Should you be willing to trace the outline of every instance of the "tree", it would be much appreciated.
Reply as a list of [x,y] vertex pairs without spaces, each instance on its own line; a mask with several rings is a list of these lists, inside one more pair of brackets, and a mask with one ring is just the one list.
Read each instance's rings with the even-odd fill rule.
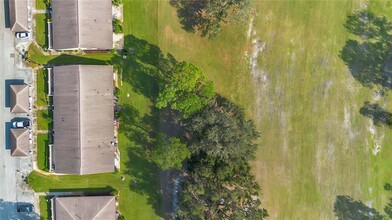
[[159,133],[156,139],[156,143],[152,151],[151,156],[151,160],[158,166],[163,170],[166,170],[171,168],[180,169],[184,160],[190,157],[190,153],[187,148],[186,144],[182,143],[180,139],[176,137],[167,138],[163,133]]
[[176,64],[171,72],[167,77],[163,86],[163,90],[159,94],[156,103],[156,108],[163,108],[168,106],[172,109],[177,110],[182,113],[182,117],[186,118],[203,108],[215,95],[212,81],[208,81],[204,75],[203,71],[198,67],[190,63],[184,62]]
[[233,103],[221,97],[217,97],[213,103],[207,106],[200,112],[196,114],[186,121],[186,126],[190,139],[189,149],[193,154],[204,153],[210,156],[220,159],[228,160],[240,158],[246,160],[252,159],[257,147],[254,142],[259,136],[252,121],[246,120],[242,109]]
[[197,30],[201,31],[201,36],[208,36],[210,39],[216,37],[221,30],[223,24],[248,21],[253,7],[253,0],[190,0],[171,0],[171,5],[177,8],[177,14],[184,29],[189,32],[194,32]]
[[259,187],[251,173],[250,168],[246,161],[241,160],[229,162],[220,161],[207,156],[195,159],[190,168],[190,173],[183,186],[183,190],[180,197],[179,209],[178,214],[181,219],[251,219],[260,220],[268,216],[267,211],[259,208],[261,203],[258,197]]

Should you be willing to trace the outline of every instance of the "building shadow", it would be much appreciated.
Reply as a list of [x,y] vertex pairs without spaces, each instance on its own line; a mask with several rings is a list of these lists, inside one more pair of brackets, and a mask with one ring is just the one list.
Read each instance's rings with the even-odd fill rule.
[[372,119],[374,125],[379,126],[386,126],[390,128],[392,128],[392,113],[389,112],[385,110],[377,104],[375,103],[370,103],[369,101],[365,101],[367,102],[364,102],[364,106],[361,107],[360,112],[363,115]]
[[106,65],[110,64],[110,62],[106,60],[102,60],[94,59],[78,56],[69,55],[65,54],[62,54],[48,61],[47,66],[70,65]]
[[362,203],[362,201],[357,200],[353,200],[350,196],[344,195],[338,195],[336,198],[334,205],[334,209],[335,215],[336,216],[338,220],[370,220],[368,219],[377,220],[382,220],[383,216],[376,209],[369,207]]
[[5,80],[5,92],[4,90],[5,98],[5,107],[9,108],[10,106],[10,86],[13,85],[24,85],[24,80],[20,79],[7,79],[9,80]]
[[107,187],[91,188],[73,188],[49,189],[48,194],[48,195],[53,196],[78,196],[76,195],[85,196],[89,196],[108,195],[115,195],[117,194],[117,190],[110,186],[105,186]]
[[5,143],[4,141],[5,147],[5,149],[9,150],[11,149],[10,138],[10,131],[12,127],[12,122],[5,122],[5,141],[4,139]]
[[10,23],[9,8],[9,0],[3,0],[4,6],[4,22],[5,28],[10,28]]

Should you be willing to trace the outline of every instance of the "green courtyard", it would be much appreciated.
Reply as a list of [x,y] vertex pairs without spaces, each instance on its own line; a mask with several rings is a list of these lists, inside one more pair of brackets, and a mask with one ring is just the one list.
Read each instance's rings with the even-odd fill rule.
[[[385,194],[384,185],[391,181],[392,138],[388,127],[373,125],[370,119],[359,113],[365,101],[377,102],[387,109],[392,109],[389,95],[378,97],[374,89],[366,88],[353,78],[340,54],[347,40],[354,37],[344,27],[347,17],[361,8],[359,1],[257,1],[256,6],[259,12],[250,31],[248,25],[226,25],[215,41],[202,38],[196,33],[187,33],[181,28],[175,8],[166,1],[148,1],[124,0],[124,20],[125,48],[135,52],[124,59],[114,52],[103,54],[45,56],[35,47],[30,48],[29,59],[40,64],[110,64],[119,69],[120,103],[123,107],[120,120],[119,147],[121,154],[121,168],[117,173],[80,176],[45,176],[33,171],[27,182],[38,192],[58,190],[113,191],[118,195],[121,213],[128,219],[162,219],[162,197],[159,183],[159,170],[145,158],[145,145],[150,141],[148,132],[159,129],[160,116],[154,113],[151,100],[157,95],[156,73],[169,54],[179,61],[185,60],[200,66],[214,83],[219,93],[244,107],[248,117],[255,121],[261,134],[258,156],[252,164],[255,175],[262,188],[263,205],[273,219],[332,219],[336,214],[334,207],[337,196],[346,195],[382,210],[390,195]],[[391,2],[371,1],[365,4],[374,13],[392,19]],[[256,58],[256,68],[249,67],[254,46],[261,51]]]

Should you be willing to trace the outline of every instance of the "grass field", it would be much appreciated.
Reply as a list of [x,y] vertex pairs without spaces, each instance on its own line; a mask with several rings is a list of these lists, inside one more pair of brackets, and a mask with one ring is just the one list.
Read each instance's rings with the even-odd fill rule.
[[[392,139],[387,128],[373,126],[370,120],[359,113],[364,101],[376,101],[375,91],[364,87],[353,79],[339,55],[347,39],[351,37],[343,27],[347,17],[356,9],[360,9],[356,2],[325,1],[297,2],[278,1],[278,2],[260,2],[258,6],[260,14],[255,23],[256,36],[266,45],[258,60],[258,67],[253,74],[264,81],[255,82],[257,94],[257,110],[254,116],[259,123],[262,134],[261,143],[258,159],[255,163],[255,171],[263,189],[266,206],[269,210],[273,218],[282,219],[331,219],[334,214],[333,205],[337,195],[348,195],[382,210],[385,199],[383,185],[390,180],[391,172],[391,149]],[[391,110],[390,99],[386,96],[378,101]],[[382,150],[376,156],[372,153],[379,144]]]
[[[133,12],[125,14],[124,28],[126,32],[158,46],[163,54],[170,53],[178,60],[190,61],[202,67],[210,78],[214,81],[218,92],[240,104],[247,110],[249,117],[253,118],[262,134],[257,160],[253,164],[255,174],[263,189],[263,201],[273,219],[331,219],[335,214],[333,210],[336,196],[347,195],[381,210],[387,199],[383,185],[390,180],[391,172],[391,139],[386,128],[373,126],[370,120],[359,113],[364,101],[376,99],[374,90],[367,89],[353,79],[346,66],[339,56],[346,40],[351,37],[343,27],[348,15],[360,8],[360,3],[355,1],[257,1],[258,16],[255,20],[251,36],[247,39],[248,26],[235,26],[225,27],[223,32],[215,41],[208,41],[195,34],[183,32],[177,18],[175,10],[165,1],[131,1],[125,8]],[[252,73],[249,67],[249,58],[253,39],[259,39],[262,50],[257,60],[257,67]],[[373,11],[391,13],[390,2],[370,2],[369,6]],[[387,109],[391,109],[389,97],[385,96],[377,101]],[[372,152],[378,146],[382,146],[376,157]]]
[[46,14],[35,14],[36,28],[36,40],[39,46],[40,45],[42,47],[47,47],[47,27],[46,18]]
[[48,110],[38,110],[37,112],[37,116],[38,130],[48,130],[52,129],[52,111]]
[[38,107],[46,107],[49,105],[48,90],[48,85],[47,80],[48,82],[47,73],[45,69],[39,69],[37,72],[37,86],[36,84],[37,90],[37,103],[36,103]]
[[47,134],[38,134],[37,137],[37,165],[40,170],[47,171],[48,173],[49,169],[49,135]]

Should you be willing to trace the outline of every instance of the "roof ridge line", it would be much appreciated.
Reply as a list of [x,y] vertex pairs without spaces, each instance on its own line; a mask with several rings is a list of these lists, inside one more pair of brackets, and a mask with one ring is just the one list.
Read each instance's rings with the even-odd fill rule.
[[69,216],[73,219],[71,220],[76,220],[70,213],[66,206],[60,201],[61,200],[56,199],[56,204],[57,202],[61,204],[61,205],[66,211],[68,215]]
[[106,204],[101,208],[99,212],[97,212],[97,213],[92,219],[92,220],[96,220],[95,219],[108,205],[113,199],[115,199],[114,195],[110,200],[108,200]]

